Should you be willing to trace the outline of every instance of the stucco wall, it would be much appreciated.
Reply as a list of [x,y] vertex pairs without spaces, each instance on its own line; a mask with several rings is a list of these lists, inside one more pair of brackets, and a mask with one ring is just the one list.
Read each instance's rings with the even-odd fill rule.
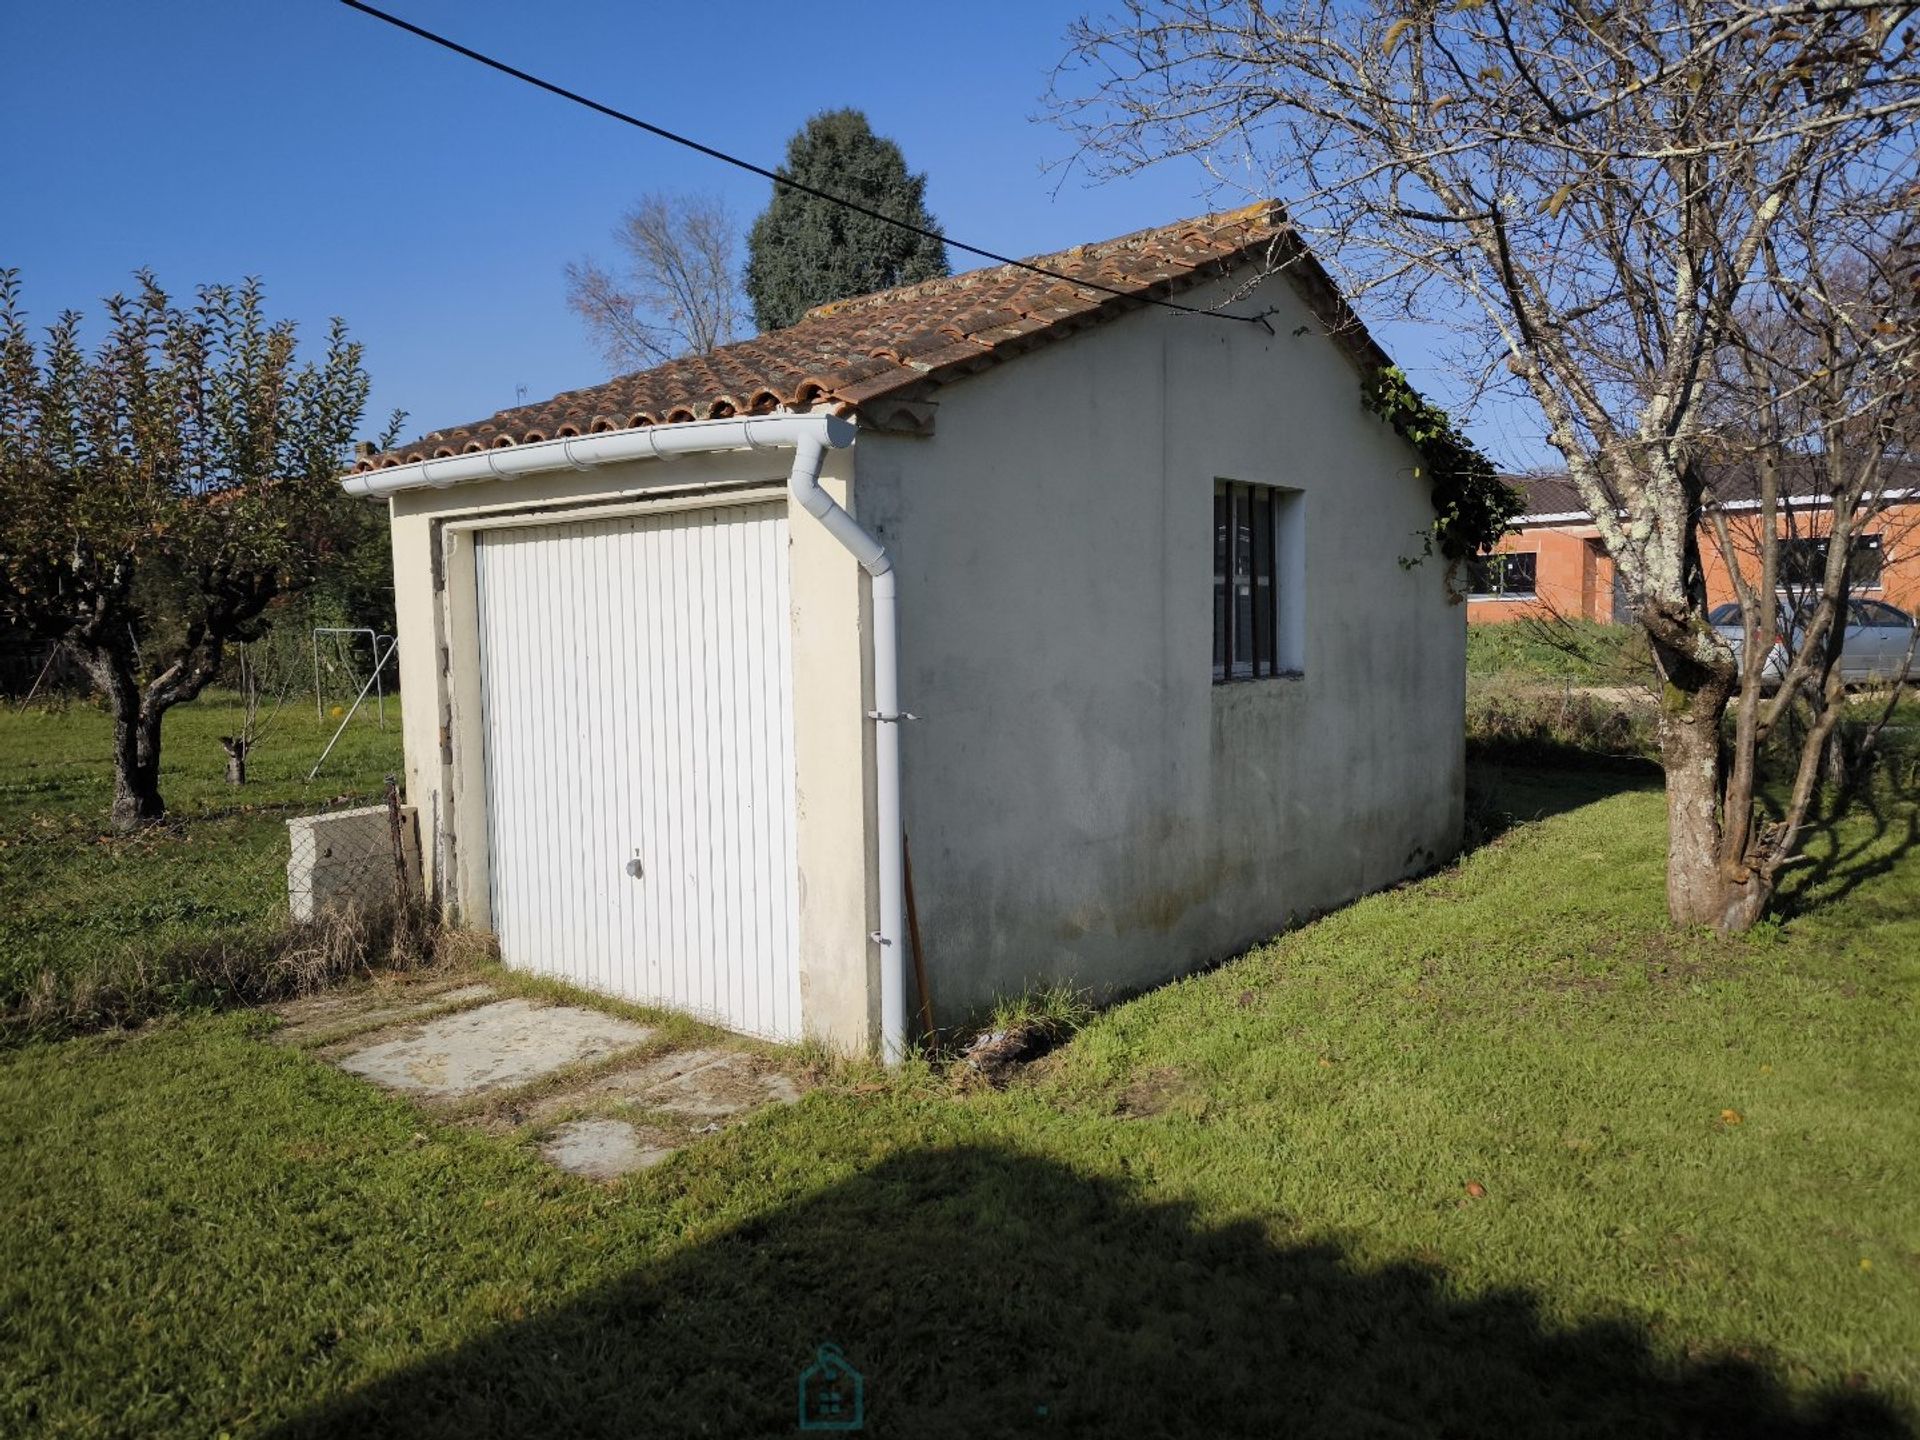
[[[1432,512],[1413,454],[1361,406],[1356,374],[1279,280],[1242,305],[1278,305],[1273,331],[1144,311],[944,390],[932,439],[863,434],[855,455],[859,512],[894,549],[901,580],[902,702],[919,717],[903,734],[906,816],[934,999],[942,1024],[1035,981],[1066,977],[1106,995],[1156,981],[1234,952],[1297,919],[1419,870],[1455,849],[1462,816],[1465,607],[1448,602],[1439,563],[1403,568]],[[1305,674],[1218,686],[1211,682],[1212,503],[1216,478],[1283,485],[1305,493]]]

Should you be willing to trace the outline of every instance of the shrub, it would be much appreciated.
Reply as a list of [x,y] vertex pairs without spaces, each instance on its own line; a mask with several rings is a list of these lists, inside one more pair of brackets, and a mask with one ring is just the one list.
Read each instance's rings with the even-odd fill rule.
[[1600,757],[1637,762],[1658,758],[1654,707],[1633,700],[1599,695],[1568,685],[1554,688],[1526,684],[1508,677],[1469,678],[1466,727],[1468,753],[1477,759],[1529,763],[1551,763]]

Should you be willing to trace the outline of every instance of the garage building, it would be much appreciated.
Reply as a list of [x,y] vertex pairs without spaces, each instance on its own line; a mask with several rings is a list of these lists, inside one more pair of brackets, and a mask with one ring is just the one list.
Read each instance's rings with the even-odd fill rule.
[[359,462],[347,488],[391,504],[410,801],[419,811],[427,879],[454,918],[497,935],[506,963],[780,1040],[813,1034],[847,1050],[899,1049],[918,1010],[904,917],[903,830],[932,1000],[943,1025],[1030,985],[1063,979],[1108,997],[1190,970],[1452,853],[1463,818],[1464,615],[1438,562],[1408,565],[1433,517],[1418,455],[1361,404],[1361,375],[1388,362],[1271,205],[817,308],[795,327],[448,430]]

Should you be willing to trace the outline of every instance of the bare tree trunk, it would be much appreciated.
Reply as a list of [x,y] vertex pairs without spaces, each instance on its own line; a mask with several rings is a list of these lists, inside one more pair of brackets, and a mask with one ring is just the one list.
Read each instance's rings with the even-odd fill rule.
[[220,742],[227,756],[225,771],[225,777],[228,784],[242,787],[247,780],[246,765],[250,742],[245,736],[221,736]]
[[[1689,694],[1668,683],[1659,726],[1668,813],[1667,895],[1670,918],[1680,926],[1708,926],[1727,933],[1744,932],[1760,919],[1772,894],[1772,884],[1746,864],[1746,835],[1729,829],[1751,824],[1751,794],[1730,794],[1724,770],[1720,728],[1727,697],[1714,686]],[[1750,786],[1750,776],[1741,773],[1736,790]]]
[[[175,705],[194,700],[218,669],[225,637],[198,623],[190,627],[188,639],[161,673],[142,686],[130,632],[125,646],[116,638],[78,653],[96,688],[105,699],[114,722],[113,752],[116,784],[110,813],[113,828],[124,833],[156,821],[165,815],[165,804],[158,788],[164,714]],[[235,774],[230,760],[229,779]],[[240,779],[244,780],[244,753]]]
[[136,699],[129,714],[116,713],[114,723],[115,786],[111,812],[113,829],[125,833],[161,819],[166,811],[158,781],[161,747],[161,714],[142,711]]
[[1837,725],[1827,738],[1821,764],[1822,785],[1833,792],[1843,791],[1848,785],[1852,769],[1848,755],[1844,732]]

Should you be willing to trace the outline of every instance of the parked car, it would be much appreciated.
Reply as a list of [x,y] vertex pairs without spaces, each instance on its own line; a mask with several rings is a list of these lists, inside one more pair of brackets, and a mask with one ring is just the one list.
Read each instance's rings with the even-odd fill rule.
[[[1839,667],[1845,684],[1862,684],[1900,679],[1920,679],[1920,656],[1915,656],[1915,617],[1883,601],[1853,597],[1848,602],[1848,621],[1843,638]],[[1713,608],[1708,620],[1740,657],[1745,639],[1740,605],[1730,602]],[[1783,680],[1788,661],[1788,648],[1777,639],[1768,657],[1763,678],[1770,687]],[[1777,634],[1788,637],[1786,644],[1797,647],[1805,619],[1792,617],[1783,603],[1776,614]]]

